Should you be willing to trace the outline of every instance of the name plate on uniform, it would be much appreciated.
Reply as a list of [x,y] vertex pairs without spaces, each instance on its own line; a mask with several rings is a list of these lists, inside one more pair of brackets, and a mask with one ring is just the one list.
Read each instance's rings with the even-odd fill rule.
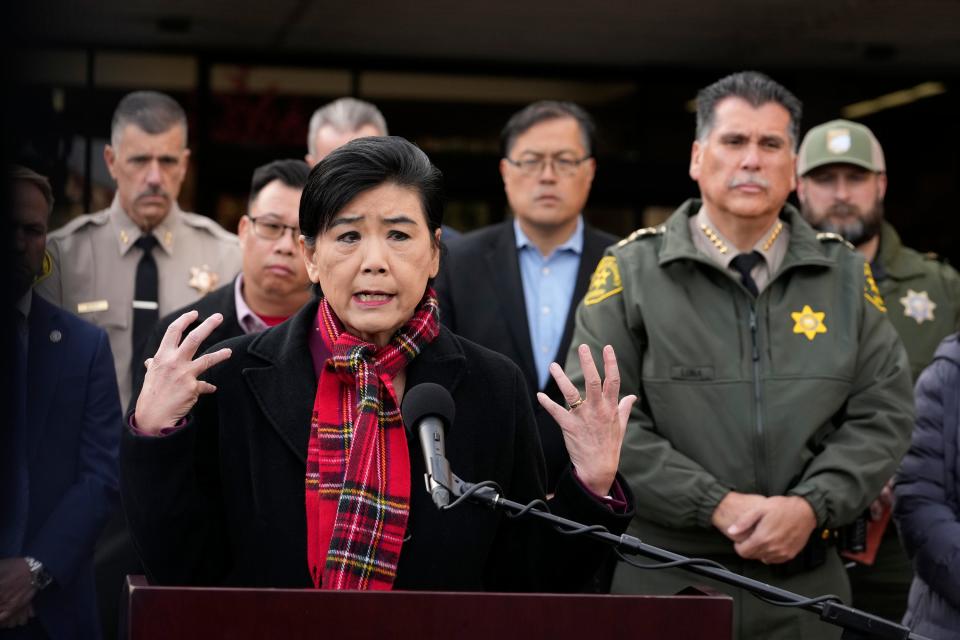
[[107,300],[97,300],[94,301],[78,303],[77,308],[77,312],[81,314],[104,311],[108,310],[109,305]]

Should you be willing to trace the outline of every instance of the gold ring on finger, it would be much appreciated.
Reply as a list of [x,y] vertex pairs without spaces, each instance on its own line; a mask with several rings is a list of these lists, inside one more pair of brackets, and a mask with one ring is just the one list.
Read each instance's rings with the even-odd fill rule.
[[576,400],[568,405],[568,411],[572,411],[584,403],[585,401],[584,399],[578,396],[577,400]]

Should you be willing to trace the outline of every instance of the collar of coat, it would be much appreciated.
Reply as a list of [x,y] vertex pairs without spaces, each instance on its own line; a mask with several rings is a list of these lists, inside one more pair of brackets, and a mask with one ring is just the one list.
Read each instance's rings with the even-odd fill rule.
[[[784,260],[780,268],[780,273],[797,266],[811,266],[830,267],[835,266],[836,261],[824,248],[822,241],[818,240],[816,232],[802,218],[798,211],[791,204],[785,204],[779,216],[790,228],[790,240]],[[661,266],[676,260],[693,260],[715,265],[698,251],[690,234],[688,219],[699,211],[702,203],[699,199],[688,199],[670,217],[665,224],[659,260]]]
[[[297,457],[305,463],[310,419],[317,383],[308,342],[308,332],[314,329],[318,300],[312,300],[287,321],[254,337],[245,351],[253,362],[243,361],[242,375],[264,415]],[[405,388],[409,391],[413,386],[426,382],[433,382],[444,387],[453,395],[466,370],[467,361],[460,344],[446,328],[441,326],[440,334],[407,366]]]

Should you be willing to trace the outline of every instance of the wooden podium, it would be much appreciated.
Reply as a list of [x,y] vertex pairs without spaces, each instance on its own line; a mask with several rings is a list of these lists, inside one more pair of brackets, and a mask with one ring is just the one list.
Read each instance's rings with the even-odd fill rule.
[[335,592],[289,589],[191,588],[149,586],[143,576],[128,576],[121,637],[131,640],[254,639],[315,640],[319,638],[397,638],[477,640],[619,639],[728,640],[732,636],[732,599],[726,595],[690,590],[691,595],[647,596],[433,592]]

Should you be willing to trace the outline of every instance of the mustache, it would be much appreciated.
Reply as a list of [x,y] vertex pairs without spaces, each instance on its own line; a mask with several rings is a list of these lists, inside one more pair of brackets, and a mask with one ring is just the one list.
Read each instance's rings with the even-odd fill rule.
[[731,179],[728,185],[729,188],[735,188],[741,186],[757,186],[766,189],[770,187],[770,182],[761,176],[747,174],[749,175],[735,176]]
[[842,217],[860,216],[860,208],[857,206],[849,203],[835,202],[826,211],[827,215]]
[[145,197],[155,197],[159,196],[169,200],[169,195],[162,186],[156,185],[158,186],[151,186],[146,189],[137,195],[137,199]]

